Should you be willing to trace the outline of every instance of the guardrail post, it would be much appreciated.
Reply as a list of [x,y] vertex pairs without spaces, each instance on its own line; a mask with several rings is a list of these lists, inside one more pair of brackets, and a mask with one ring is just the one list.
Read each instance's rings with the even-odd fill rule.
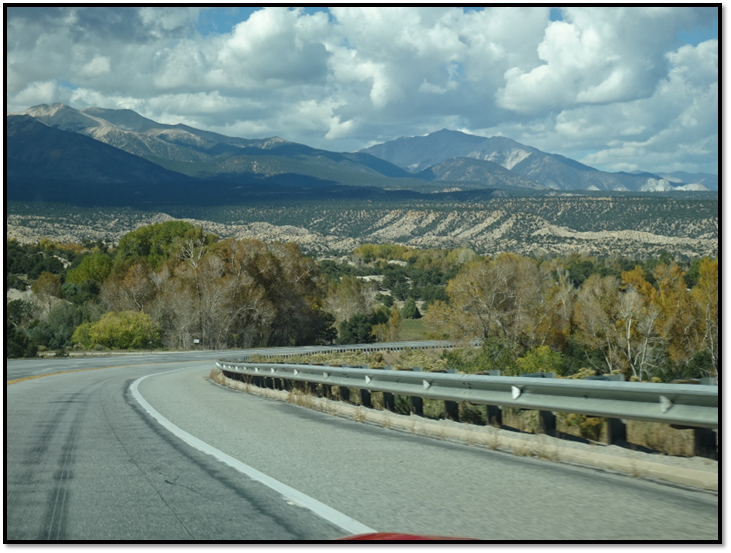
[[[449,401],[445,400],[444,402],[445,414],[447,418],[457,422],[460,420],[459,413],[458,403],[454,401]],[[456,373],[456,369],[446,369],[445,373]]]
[[[703,428],[692,428],[694,432],[694,455],[700,457],[714,459],[718,459],[716,435],[713,429]],[[698,379],[681,379],[672,381],[673,384],[717,385],[716,381],[711,378],[705,377]],[[686,429],[689,427],[681,425],[670,425],[674,428],[681,429]]]
[[607,443],[610,445],[618,442],[627,440],[626,425],[624,421],[614,418],[606,418],[606,425]]
[[370,408],[372,407],[371,397],[371,393],[370,391],[363,388],[360,390],[361,404],[363,407]]
[[[487,425],[502,425],[502,410],[501,406],[488,404],[486,407]],[[495,376],[501,376],[501,370],[489,370],[487,371],[481,371],[474,374],[480,375]]]
[[717,459],[718,457],[716,438],[716,435],[713,429],[703,428],[694,428],[694,455],[700,457],[712,459]]
[[340,399],[341,401],[350,402],[350,391],[348,387],[343,386],[339,386],[339,393]]
[[[410,412],[411,414],[423,417],[423,398],[419,396],[410,396]],[[409,370],[416,372],[422,372],[422,367],[415,367]]]
[[544,434],[551,436],[556,436],[556,416],[552,411],[547,411],[539,410],[539,424],[541,429]]
[[[383,401],[384,409],[395,413],[395,402],[394,393],[384,392],[383,395]],[[393,366],[384,366],[383,368],[386,370],[393,370]]]
[[[323,396],[326,398],[331,399],[332,397],[332,386],[324,383],[322,385],[323,392]],[[334,366],[338,366],[336,365],[331,365]]]
[[[360,402],[362,406],[368,408],[372,408],[371,394],[370,390],[364,388],[360,388]],[[371,365],[351,365],[351,368],[358,368],[369,369]]]
[[[539,422],[539,426],[542,432],[551,436],[556,436],[556,417],[554,413],[550,411],[539,410],[538,414]],[[521,377],[541,378],[555,378],[556,374],[552,372],[541,372],[535,373],[520,374]]]
[[[626,441],[627,437],[626,430],[626,423],[620,419],[612,418],[606,418],[606,427],[607,443],[610,445],[622,441]],[[597,376],[585,377],[584,380],[618,381],[625,381],[624,375],[618,374],[606,374]]]

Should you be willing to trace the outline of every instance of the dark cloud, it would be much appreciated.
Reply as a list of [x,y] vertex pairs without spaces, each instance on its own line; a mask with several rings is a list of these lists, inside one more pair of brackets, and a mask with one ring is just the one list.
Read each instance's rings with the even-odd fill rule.
[[26,22],[35,23],[41,23],[56,22],[70,14],[71,8],[65,7],[57,7],[49,6],[39,7],[23,6],[21,7],[8,7],[6,10],[6,16],[8,21],[22,20]]
[[[53,32],[53,26],[61,25],[68,29],[76,42],[82,42],[97,38],[131,42],[148,42],[165,37],[172,38],[186,36],[193,31],[192,21],[181,20],[178,24],[168,25],[159,18],[143,17],[141,7],[121,7],[8,7],[8,20],[12,22],[22,21],[28,24],[44,27],[47,32]],[[164,18],[164,12],[159,15]]]

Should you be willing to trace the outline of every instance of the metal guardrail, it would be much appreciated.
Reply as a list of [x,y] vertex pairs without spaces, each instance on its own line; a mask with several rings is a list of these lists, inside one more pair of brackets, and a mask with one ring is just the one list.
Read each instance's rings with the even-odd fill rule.
[[[447,373],[423,372],[417,368],[410,371],[371,369],[367,365],[344,367],[253,362],[247,357],[239,359],[220,359],[216,365],[233,378],[248,380],[257,386],[291,390],[291,381],[304,382],[308,392],[333,397],[332,388],[338,387],[340,400],[349,402],[352,388],[360,389],[360,404],[371,408],[371,391],[383,392],[383,409],[395,411],[395,394],[410,397],[410,413],[423,416],[423,398],[443,400],[445,417],[458,421],[460,417],[458,405],[460,401],[486,405],[487,422],[502,425],[502,406],[538,410],[539,426],[545,433],[557,436],[556,412],[575,413],[605,418],[605,438],[609,444],[627,442],[626,420],[638,420],[669,424],[676,429],[693,429],[695,455],[717,459],[718,403],[718,386],[709,379],[692,380],[666,384],[624,382],[620,375],[604,375],[583,380],[556,379],[553,373],[524,374],[519,377],[501,377],[498,370],[478,374],[460,375],[449,369]],[[459,346],[448,341],[428,341],[339,346],[321,346],[298,348],[298,352],[284,351],[280,353],[271,350],[261,353],[266,359],[313,355],[319,353],[344,353],[350,351],[399,351],[407,349],[450,348]]]
[[[266,353],[254,354],[268,358],[286,358],[308,356],[323,353],[333,353],[362,352],[369,353],[383,351],[403,351],[409,349],[451,349],[459,346],[453,342],[433,340],[433,341],[399,342],[350,345],[326,346],[307,346],[298,348],[297,352],[286,351],[278,352],[276,348],[269,348]],[[235,359],[239,362],[245,362],[252,356],[249,355],[243,358]],[[480,341],[470,342],[470,345],[476,346],[480,345]]]
[[618,419],[641,420],[697,428],[718,429],[718,386],[686,384],[664,384],[587,380],[568,380],[548,378],[529,378],[358,368],[343,368],[327,366],[240,362],[219,360],[216,365],[224,371],[256,377],[290,380],[374,391],[453,402],[466,401],[477,404],[514,407],[552,412],[566,412]]

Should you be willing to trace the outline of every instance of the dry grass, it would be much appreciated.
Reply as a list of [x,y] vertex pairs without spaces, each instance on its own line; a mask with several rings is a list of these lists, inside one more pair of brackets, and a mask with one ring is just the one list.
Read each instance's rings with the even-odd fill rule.
[[496,450],[499,449],[501,441],[498,429],[496,426],[488,426],[487,429],[486,445],[492,450]]
[[640,421],[627,421],[627,442],[656,450],[669,455],[682,456],[690,457],[694,455],[694,430],[680,430],[669,427],[670,425]]

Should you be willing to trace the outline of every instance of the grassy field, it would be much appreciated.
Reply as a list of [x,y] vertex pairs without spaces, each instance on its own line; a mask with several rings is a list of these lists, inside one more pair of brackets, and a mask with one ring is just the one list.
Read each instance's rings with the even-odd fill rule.
[[423,322],[423,319],[403,319],[400,337],[400,341],[411,341],[428,340],[427,330]]

